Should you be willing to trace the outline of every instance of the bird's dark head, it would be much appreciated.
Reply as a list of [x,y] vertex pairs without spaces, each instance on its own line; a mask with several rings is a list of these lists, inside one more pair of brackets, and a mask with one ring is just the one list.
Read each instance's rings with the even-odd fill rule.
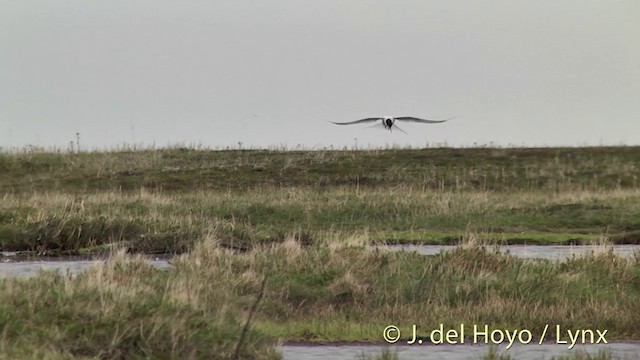
[[384,119],[385,124],[387,127],[391,127],[393,124],[393,119],[389,118],[385,118],[387,119]]

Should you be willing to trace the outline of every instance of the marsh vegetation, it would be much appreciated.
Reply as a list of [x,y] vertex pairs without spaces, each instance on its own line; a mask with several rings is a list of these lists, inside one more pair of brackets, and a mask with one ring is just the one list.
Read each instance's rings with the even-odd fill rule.
[[482,247],[470,246],[428,257],[406,252],[389,252],[366,249],[364,238],[344,239],[305,245],[293,237],[277,244],[261,245],[241,253],[221,247],[215,238],[205,238],[189,253],[174,258],[172,270],[158,270],[138,259],[119,253],[106,263],[74,277],[48,272],[29,279],[0,279],[0,325],[3,330],[0,349],[13,357],[36,357],[42,354],[112,358],[126,357],[229,358],[238,340],[242,323],[260,291],[261,281],[269,274],[263,299],[256,312],[242,358],[275,358],[278,352],[271,347],[279,340],[314,342],[341,341],[381,341],[382,329],[394,323],[406,334],[402,341],[410,341],[412,324],[418,323],[422,329],[436,329],[440,324],[453,329],[462,324],[484,324],[501,329],[527,329],[538,335],[547,324],[569,329],[606,329],[608,341],[640,338],[640,257],[623,258],[604,252],[565,261],[534,261],[517,258]]
[[[46,272],[29,279],[0,279],[0,352],[12,358],[49,357],[152,358],[230,358],[248,312],[259,293],[262,279],[269,276],[240,358],[278,358],[277,341],[381,341],[382,328],[395,323],[406,333],[416,321],[426,328],[478,323],[505,329],[539,329],[547,323],[573,329],[592,328],[608,329],[607,340],[640,339],[640,256],[621,258],[605,250],[588,256],[560,261],[536,261],[516,258],[493,250],[494,243],[637,243],[640,238],[640,148],[628,147],[610,148],[526,149],[450,149],[294,152],[169,150],[67,154],[37,153],[0,153],[0,249],[38,254],[110,253],[109,262],[76,276]],[[407,252],[385,252],[368,247],[373,243],[438,243],[461,244],[456,250],[429,257]],[[157,270],[129,252],[177,254],[169,271]]]
[[116,243],[141,252],[185,252],[204,236],[214,233],[229,246],[245,248],[256,242],[279,242],[287,234],[296,233],[310,241],[328,237],[366,233],[373,242],[456,243],[471,233],[483,241],[509,243],[580,243],[598,241],[604,236],[616,243],[638,243],[640,239],[640,149],[631,147],[614,148],[550,149],[436,149],[410,150],[273,152],[259,151],[225,151],[217,152],[177,149],[158,151],[66,154],[34,153],[0,154],[0,191],[4,194],[0,209],[0,249],[54,254],[99,251]]

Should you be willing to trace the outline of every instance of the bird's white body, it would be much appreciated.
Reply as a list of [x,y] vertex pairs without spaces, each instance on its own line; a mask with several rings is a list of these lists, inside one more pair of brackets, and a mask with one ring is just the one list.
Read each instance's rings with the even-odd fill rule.
[[445,122],[454,118],[452,118],[441,120],[434,120],[403,116],[404,117],[385,116],[381,117],[376,117],[366,118],[349,122],[337,123],[339,122],[331,122],[338,125],[345,125],[361,123],[368,122],[372,122],[381,121],[384,129],[391,131],[393,127],[401,131],[406,134],[406,132],[394,124],[397,120],[402,121],[414,122],[423,123],[440,123]]

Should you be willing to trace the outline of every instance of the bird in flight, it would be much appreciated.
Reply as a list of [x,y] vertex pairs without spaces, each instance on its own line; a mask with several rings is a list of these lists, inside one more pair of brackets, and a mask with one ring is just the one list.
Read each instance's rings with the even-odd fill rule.
[[381,121],[384,128],[390,131],[394,127],[404,133],[408,134],[394,123],[397,121],[402,121],[422,123],[441,123],[453,119],[453,117],[448,119],[438,120],[423,119],[414,117],[410,117],[406,116],[400,117],[384,116],[386,117],[374,117],[366,118],[349,122],[332,122],[333,124],[342,125],[346,125],[362,123],[373,122]]

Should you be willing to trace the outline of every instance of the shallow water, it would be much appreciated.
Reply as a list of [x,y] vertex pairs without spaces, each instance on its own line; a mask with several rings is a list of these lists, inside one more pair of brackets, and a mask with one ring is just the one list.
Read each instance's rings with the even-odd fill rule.
[[[321,359],[344,360],[354,360],[362,358],[363,354],[374,358],[379,355],[383,349],[389,349],[398,353],[400,360],[437,359],[458,360],[481,359],[490,349],[489,345],[481,345],[393,346],[388,347],[377,345],[325,345],[317,346],[295,345],[284,345],[282,349],[285,360],[312,360]],[[613,359],[640,359],[640,343],[617,343],[613,344],[577,345],[570,351],[565,344],[515,344],[507,351],[505,343],[496,347],[498,354],[509,355],[518,360],[527,360],[550,359],[551,357],[566,356],[582,351],[595,356],[601,350],[609,351]]]
[[[105,259],[90,259],[78,257],[42,257],[20,258],[15,257],[15,253],[7,252],[2,252],[3,257],[0,257],[0,278],[7,277],[13,277],[24,278],[37,275],[40,270],[53,270],[63,274],[70,274],[74,275],[86,270],[90,267],[105,262]],[[169,257],[149,257],[147,261],[156,268],[161,269],[170,269]]]
[[[524,258],[558,260],[566,259],[575,256],[587,255],[591,252],[599,253],[611,250],[616,254],[625,257],[632,257],[635,251],[640,252],[640,245],[612,245],[608,246],[598,245],[505,245],[498,248],[502,252],[507,252],[515,256]],[[451,250],[457,247],[453,245],[389,245],[385,246],[378,246],[379,248],[397,251],[416,251],[420,254],[425,255],[435,255],[444,250]],[[489,250],[494,248],[492,246],[488,246]]]
[[[42,257],[20,258],[11,252],[0,252],[0,277],[27,277],[36,275],[42,269],[51,269],[64,273],[76,274],[85,270],[91,266],[106,261],[102,259],[90,259],[79,257]],[[612,251],[620,256],[629,257],[633,256],[635,251],[640,253],[640,245],[615,245],[606,247],[599,245],[506,245],[499,246],[499,250],[521,258],[560,260],[576,256],[581,256],[593,252]],[[376,247],[393,251],[415,251],[423,255],[435,255],[444,250],[451,250],[457,247],[453,245],[390,245]],[[170,256],[148,256],[149,263],[159,269],[170,269]]]

